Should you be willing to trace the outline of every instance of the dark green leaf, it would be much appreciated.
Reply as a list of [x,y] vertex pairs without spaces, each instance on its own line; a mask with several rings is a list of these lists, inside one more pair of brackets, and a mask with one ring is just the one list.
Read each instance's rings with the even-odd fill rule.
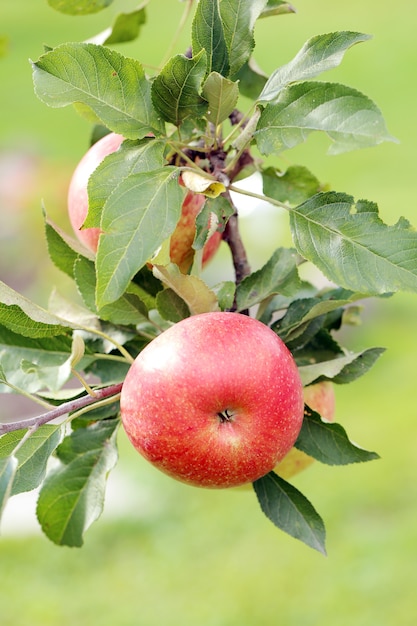
[[268,80],[258,100],[260,102],[273,101],[287,85],[294,82],[310,80],[324,71],[337,67],[341,62],[346,51],[354,44],[368,40],[371,36],[360,33],[345,31],[340,31],[316,36],[307,41],[292,61],[274,71]]
[[355,203],[352,197],[345,194],[329,192],[316,195],[290,212],[290,224],[294,243],[301,255],[312,262],[332,281],[348,289],[365,294],[380,294],[399,291],[417,292],[417,233],[406,220],[401,219],[393,226],[386,226],[379,217],[376,205],[366,201],[359,201]]
[[107,475],[117,461],[116,437],[118,420],[105,420],[75,431],[62,442],[56,452],[61,463],[48,474],[40,492],[37,508],[38,519],[45,534],[56,544],[78,547],[83,544],[83,534],[102,512]]
[[158,311],[163,319],[171,321],[175,323],[180,321],[185,318],[190,316],[190,312],[188,306],[184,300],[171,289],[169,288],[159,291],[157,295],[156,302]]
[[202,94],[204,98],[208,103],[207,119],[216,127],[227,118],[236,106],[239,95],[239,87],[237,82],[230,81],[217,72],[211,72],[204,83]]
[[239,81],[239,90],[242,95],[252,100],[256,100],[264,87],[267,80],[267,75],[260,69],[251,57],[241,68],[234,78]]
[[323,521],[309,501],[294,487],[274,473],[270,473],[254,482],[253,485],[262,510],[267,517],[280,529],[309,546],[325,555],[325,529]]
[[181,55],[177,55],[171,58],[155,79],[152,85],[152,98],[154,106],[158,110],[165,120],[178,126],[188,117],[197,118],[204,115],[208,105],[206,101],[201,95],[202,82],[206,73],[207,54],[202,50],[192,58]]
[[74,265],[77,259],[81,255],[89,254],[88,252],[77,240],[70,237],[56,225],[46,218],[45,221],[45,232],[49,256],[56,267],[72,278],[74,275]]
[[164,127],[152,105],[151,92],[151,84],[146,77],[142,66],[137,60],[126,58],[117,52],[105,47],[86,43],[70,43],[64,44],[41,56],[38,62],[33,63],[33,75],[36,94],[44,103],[52,107],[61,107],[76,103],[89,107],[108,129],[131,139],[140,139],[150,133],[159,134],[164,133]]
[[204,50],[207,55],[207,63],[206,76],[213,71],[228,77],[229,72],[229,58],[217,1],[209,0],[200,0],[197,6],[192,26],[192,48],[194,56]]
[[54,9],[65,14],[74,15],[86,15],[96,13],[106,8],[112,4],[113,0],[48,0],[48,4]]
[[321,462],[330,465],[343,465],[374,460],[379,458],[379,455],[374,452],[366,451],[350,441],[343,427],[339,424],[326,422],[322,420],[319,414],[307,408],[304,417],[303,424],[295,445],[299,449]]
[[320,191],[321,187],[319,180],[304,166],[291,166],[284,172],[279,171],[275,167],[271,166],[262,171],[263,183],[263,192],[266,196],[287,204],[291,206],[295,206],[303,202]]
[[261,302],[263,300],[274,294],[281,293],[288,296],[294,294],[300,286],[300,282],[297,270],[297,256],[296,251],[292,249],[278,248],[266,264],[259,270],[246,277],[238,286],[236,293],[237,310],[241,311]]
[[[46,425],[41,426],[27,438],[15,453],[18,463],[10,495],[14,495],[23,492],[30,491],[39,486],[45,476],[47,463],[51,455],[59,443],[61,438],[62,425]],[[15,449],[21,441],[22,437],[26,435],[27,430],[20,430],[5,434],[0,439],[0,459],[4,459],[13,454]]]
[[83,227],[100,227],[102,210],[107,199],[122,180],[133,174],[157,169],[165,164],[164,151],[166,144],[164,140],[144,138],[138,141],[125,140],[118,150],[106,156],[89,178],[88,185],[88,197],[89,203],[88,214],[84,223]]
[[328,154],[338,154],[355,149],[375,146],[383,142],[393,140],[387,130],[380,110],[371,100],[360,92],[347,86],[334,83],[316,82],[304,82],[288,86],[280,93],[274,104],[268,104],[263,111],[259,120],[255,137],[259,149],[264,155],[276,154],[304,142],[312,131],[324,131],[333,142],[328,150]]
[[255,45],[253,34],[256,21],[266,6],[266,0],[238,0],[222,0],[219,4],[224,35],[229,57],[230,71],[230,76],[234,77],[241,68],[249,59]]
[[97,278],[97,290],[96,301],[99,310],[104,306],[113,302],[122,296],[134,276],[152,256],[157,249],[173,232],[180,216],[184,191],[178,183],[178,168],[167,166],[154,171],[131,175],[121,182],[105,204],[102,215],[101,226],[103,233],[100,237],[96,260]]

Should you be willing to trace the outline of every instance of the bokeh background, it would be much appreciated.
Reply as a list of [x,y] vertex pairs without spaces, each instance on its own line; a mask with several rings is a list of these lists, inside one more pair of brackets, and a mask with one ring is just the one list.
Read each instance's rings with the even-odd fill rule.
[[[54,547],[36,528],[34,494],[14,497],[7,508],[0,536],[0,619],[2,626],[114,626],[253,626],[308,626],[322,623],[337,626],[414,626],[417,622],[416,586],[417,580],[417,410],[416,406],[417,296],[399,294],[390,299],[370,301],[364,311],[362,324],[346,341],[353,350],[382,345],[388,350],[365,377],[346,387],[337,387],[337,420],[344,424],[352,439],[381,455],[381,460],[364,465],[330,468],[317,464],[293,481],[311,500],[327,523],[329,557],[325,558],[277,530],[261,513],[252,492],[198,490],[175,482],[154,470],[133,452],[121,434],[119,463],[109,480],[109,498],[102,518],[88,533],[82,550]],[[54,12],[44,0],[20,0],[0,3],[0,66],[1,88],[0,147],[0,278],[45,306],[52,288],[72,289],[48,260],[43,234],[42,203],[50,217],[67,230],[66,191],[73,168],[88,146],[91,127],[70,108],[53,111],[38,101],[33,92],[29,59],[37,59],[45,45],[84,40],[108,26],[116,12],[135,7],[135,2],[116,0],[113,7],[94,16],[75,18]],[[392,224],[403,214],[417,226],[415,156],[417,142],[416,41],[417,7],[411,0],[395,5],[374,0],[353,0],[346,2],[295,0],[297,14],[260,21],[256,30],[256,60],[267,73],[291,59],[310,36],[337,30],[356,30],[374,35],[371,41],[350,49],[340,67],[322,77],[348,84],[368,94],[382,108],[389,130],[400,142],[335,157],[326,156],[327,138],[311,136],[306,144],[286,154],[276,165],[304,164],[335,189],[377,202],[384,222]],[[116,48],[150,66],[158,66],[185,5],[177,0],[150,0],[147,23],[138,41]],[[253,268],[260,266],[276,246],[289,243],[286,217],[265,207],[242,217],[242,227]],[[225,248],[207,271],[208,282],[230,261]],[[182,36],[175,51],[182,52],[188,45],[188,37]],[[0,397],[0,414],[15,410]]]

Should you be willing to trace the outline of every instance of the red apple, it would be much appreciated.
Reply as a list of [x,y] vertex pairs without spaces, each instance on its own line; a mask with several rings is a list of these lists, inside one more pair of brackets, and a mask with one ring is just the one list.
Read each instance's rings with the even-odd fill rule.
[[157,468],[177,479],[195,486],[217,488],[231,487],[254,481],[272,470],[293,446],[302,425],[304,405],[302,385],[294,359],[282,340],[266,325],[245,315],[228,312],[214,312],[192,316],[174,325],[153,340],[138,356],[128,371],[121,393],[121,417],[126,432],[134,447]]
[[[90,250],[95,253],[97,249],[100,232],[100,228],[90,228],[82,229],[88,210],[88,196],[87,187],[90,176],[105,157],[118,149],[124,138],[120,134],[110,133],[95,143],[87,152],[76,167],[69,185],[68,196],[68,211],[71,224],[79,240]],[[194,251],[192,247],[195,235],[195,219],[202,207],[206,199],[204,195],[189,191],[184,200],[182,208],[182,214],[177,226],[171,238],[170,247],[170,253],[171,261],[179,266],[183,273],[187,273],[193,261]],[[210,238],[203,249],[203,264],[207,263],[218,249],[221,239],[221,233],[215,232]]]
[[[335,396],[333,386],[331,382],[321,382],[316,384],[308,386],[304,388],[304,401],[309,407],[320,414],[320,416],[330,422],[334,420],[335,406]],[[314,462],[313,458],[297,448],[293,447],[289,452],[275,468],[274,471],[285,480],[297,474],[309,466]]]

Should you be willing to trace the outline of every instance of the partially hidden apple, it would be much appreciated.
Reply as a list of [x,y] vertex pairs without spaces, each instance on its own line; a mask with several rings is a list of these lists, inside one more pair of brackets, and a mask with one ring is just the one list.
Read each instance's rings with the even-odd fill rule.
[[[88,211],[88,193],[87,188],[89,178],[104,158],[118,149],[124,139],[120,134],[109,133],[94,144],[84,155],[75,169],[69,185],[67,202],[70,222],[77,237],[88,249],[95,253],[97,250],[100,233],[100,228],[82,228]],[[181,272],[187,273],[193,261],[194,251],[192,247],[196,231],[195,219],[203,206],[206,199],[203,194],[198,194],[188,191],[183,202],[181,217],[171,238],[170,247],[170,255],[171,261],[179,266]],[[221,232],[214,232],[203,248],[202,261],[203,265],[211,259],[219,247],[221,240]]]
[[[333,384],[327,381],[310,385],[304,388],[304,401],[309,407],[320,414],[322,418],[330,422],[333,422],[335,411],[335,397]],[[288,479],[292,477],[308,467],[314,462],[313,458],[297,448],[293,447],[289,452],[273,470],[284,479]]]
[[293,357],[283,342],[268,326],[243,314],[228,312],[213,312],[191,316],[174,325],[153,340],[137,357],[127,373],[121,393],[121,419],[129,439],[138,452],[160,470],[181,481],[198,487],[225,488],[250,483],[271,471],[293,446],[302,425],[304,408],[302,383]]

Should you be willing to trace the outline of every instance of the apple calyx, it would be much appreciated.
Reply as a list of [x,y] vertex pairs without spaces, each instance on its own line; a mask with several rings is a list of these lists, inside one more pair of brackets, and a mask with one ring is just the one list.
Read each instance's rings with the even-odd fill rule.
[[235,415],[227,408],[217,413],[220,423],[234,422]]

